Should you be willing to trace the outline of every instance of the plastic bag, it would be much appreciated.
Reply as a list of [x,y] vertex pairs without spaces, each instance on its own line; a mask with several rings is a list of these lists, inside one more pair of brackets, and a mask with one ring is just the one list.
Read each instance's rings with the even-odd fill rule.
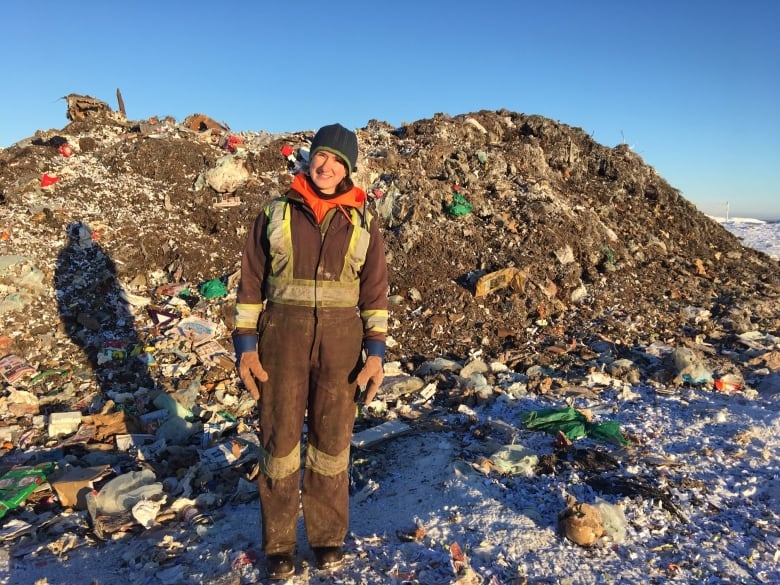
[[54,463],[46,463],[35,466],[12,469],[0,477],[0,519],[9,511],[16,508],[46,480],[46,475],[52,471],[54,467]]
[[570,440],[586,436],[596,439],[604,440],[623,445],[628,443],[623,436],[618,421],[607,421],[599,423],[590,422],[583,413],[573,407],[561,409],[549,408],[529,412],[522,415],[521,420],[529,430],[541,430],[553,434],[563,431]]
[[137,502],[146,499],[150,499],[161,493],[163,488],[162,483],[156,481],[155,473],[147,468],[140,471],[126,473],[114,478],[104,485],[96,496],[97,512],[104,514],[117,514],[130,511]]
[[526,477],[530,477],[534,475],[534,466],[538,464],[539,459],[538,455],[531,450],[521,445],[515,444],[511,445],[506,445],[501,448],[490,457],[490,461],[495,469],[500,473],[504,475],[518,475]]

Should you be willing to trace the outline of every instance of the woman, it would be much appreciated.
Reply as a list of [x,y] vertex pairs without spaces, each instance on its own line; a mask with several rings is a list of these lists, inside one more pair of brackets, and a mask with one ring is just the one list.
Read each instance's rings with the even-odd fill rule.
[[337,123],[320,128],[311,142],[308,171],[296,175],[287,194],[268,203],[251,226],[243,253],[236,309],[236,329],[233,335],[240,379],[259,404],[261,448],[259,486],[263,543],[269,577],[278,579],[294,575],[302,433],[305,415],[308,429],[301,497],[306,533],[319,569],[333,568],[343,563],[343,544],[348,528],[348,475],[349,449],[355,413],[356,388],[366,385],[365,400],[370,403],[382,382],[387,324],[387,270],[384,245],[378,224],[366,210],[366,194],[350,180],[358,159],[357,135]]

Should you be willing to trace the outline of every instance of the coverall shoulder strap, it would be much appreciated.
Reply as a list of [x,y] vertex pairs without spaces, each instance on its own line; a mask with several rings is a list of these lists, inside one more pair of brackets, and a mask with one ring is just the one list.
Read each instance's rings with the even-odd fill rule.
[[350,210],[353,225],[360,225],[363,229],[370,230],[371,223],[373,219],[372,215],[368,210],[365,203],[364,203],[361,209],[356,208],[352,207]]

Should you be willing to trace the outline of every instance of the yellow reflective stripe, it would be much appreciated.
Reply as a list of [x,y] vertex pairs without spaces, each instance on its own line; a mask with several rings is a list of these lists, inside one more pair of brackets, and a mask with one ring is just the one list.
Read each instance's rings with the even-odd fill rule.
[[349,282],[327,281],[317,281],[298,279],[288,280],[282,277],[278,278],[272,277],[267,279],[266,294],[269,301],[281,304],[288,304],[300,306],[343,307],[355,307],[359,298],[359,281]]
[[242,328],[255,329],[257,326],[258,320],[263,308],[263,304],[253,304],[237,303],[235,307],[235,322],[237,328]]
[[271,275],[278,276],[285,274],[293,275],[293,251],[290,217],[288,212],[286,199],[278,199],[271,202],[267,207],[266,212],[269,218],[267,231],[270,247],[273,252],[271,256]]
[[364,332],[379,332],[386,333],[388,328],[388,311],[383,309],[377,309],[373,310],[364,310],[360,312],[360,316],[363,322]]
[[334,476],[347,471],[349,462],[349,454],[350,450],[349,446],[337,455],[331,455],[319,450],[310,443],[307,447],[305,467],[317,473],[326,476]]
[[261,446],[260,450],[259,465],[261,473],[272,479],[282,479],[296,472],[300,469],[300,443],[297,443],[290,453],[283,457],[274,457]]
[[370,233],[365,229],[360,226],[360,216],[356,208],[351,208],[351,213],[353,230],[341,274],[339,280],[344,281],[357,280],[365,261],[370,240]]

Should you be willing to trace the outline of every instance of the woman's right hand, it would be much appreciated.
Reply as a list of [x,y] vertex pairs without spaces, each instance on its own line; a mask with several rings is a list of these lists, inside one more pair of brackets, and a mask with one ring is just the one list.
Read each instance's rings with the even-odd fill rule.
[[259,383],[268,381],[268,374],[263,367],[259,359],[257,351],[246,351],[241,353],[238,368],[238,372],[242,381],[254,399],[258,401],[261,395]]

